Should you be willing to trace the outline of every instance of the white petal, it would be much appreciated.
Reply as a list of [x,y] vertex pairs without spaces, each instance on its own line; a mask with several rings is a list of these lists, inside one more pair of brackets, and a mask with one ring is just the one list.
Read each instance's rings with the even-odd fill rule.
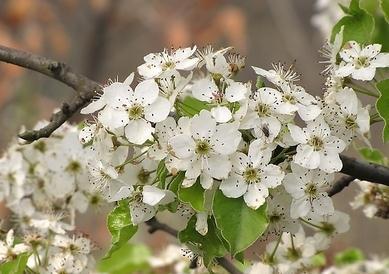
[[89,126],[86,126],[80,131],[79,136],[79,141],[83,144],[89,143],[93,138],[95,134],[97,127],[97,125],[95,124],[93,124]]
[[139,74],[147,79],[155,77],[162,73],[162,69],[161,67],[154,64],[146,63],[145,63],[137,67],[137,69]]
[[211,138],[211,143],[215,151],[223,155],[227,155],[231,154],[235,152],[241,140],[241,134],[238,130],[239,123],[233,122],[235,123],[230,123],[222,124],[218,125],[215,132]]
[[172,53],[172,57],[175,62],[184,60],[188,58],[193,55],[196,51],[197,47],[195,45],[193,48],[189,47],[185,48],[180,48],[176,50]]
[[212,136],[215,131],[216,127],[216,122],[212,117],[210,112],[205,110],[202,110],[199,115],[195,115],[192,119],[191,122],[191,131],[193,138],[198,139],[208,138]]
[[123,82],[123,84],[130,86],[132,84],[134,77],[135,73],[134,75],[134,72],[130,74]]
[[156,210],[154,207],[143,203],[139,203],[135,202],[135,203],[130,204],[130,211],[132,223],[136,225],[146,221],[155,216]]
[[265,203],[265,198],[269,195],[268,190],[266,187],[262,188],[260,188],[255,184],[250,184],[247,191],[244,195],[244,201],[246,202],[247,206],[255,210]]
[[205,189],[210,189],[212,187],[213,183],[213,178],[207,174],[203,173],[200,176],[200,182],[201,186]]
[[261,181],[269,188],[274,188],[279,185],[280,185],[284,177],[284,173],[280,167],[272,164],[270,164],[261,169],[263,170],[261,178]]
[[151,122],[160,122],[164,120],[168,117],[171,107],[169,100],[165,98],[159,96],[151,105],[145,107],[145,119]]
[[233,166],[233,170],[238,171],[240,174],[244,172],[247,166],[249,165],[250,161],[249,157],[243,153],[241,152],[237,152],[231,156],[231,161]]
[[90,103],[85,107],[80,110],[80,113],[83,114],[89,114],[97,111],[103,108],[106,104],[105,100],[102,97],[97,100],[93,101]]
[[113,109],[106,106],[103,110],[98,113],[98,119],[101,124],[106,128],[110,130],[116,129],[126,125],[128,123],[129,119],[128,115],[126,111],[118,110]]
[[292,219],[296,219],[300,217],[305,217],[309,212],[311,208],[308,198],[304,197],[301,198],[296,200],[292,200],[291,206],[290,209],[290,215]]
[[6,237],[6,243],[8,247],[12,247],[14,242],[14,230],[12,229],[10,229],[7,234]]
[[372,80],[374,77],[376,72],[376,68],[372,66],[368,66],[370,67],[366,67],[354,70],[352,73],[352,78],[357,80],[368,81]]
[[314,169],[319,167],[320,161],[320,156],[319,152],[315,151],[314,150],[311,146],[307,145],[301,145],[297,146],[297,153],[294,157],[294,162],[303,167],[310,169]]
[[150,206],[154,206],[156,205],[165,197],[166,193],[162,190],[156,187],[147,185],[143,187],[142,195],[144,203],[150,205]]
[[381,51],[382,45],[378,44],[372,44],[365,47],[361,50],[360,55],[361,56],[372,58],[376,56]]
[[228,102],[235,102],[240,101],[246,98],[246,94],[248,90],[246,85],[242,83],[238,82],[233,82],[226,88],[225,93],[225,97]]
[[122,186],[109,200],[109,202],[113,202],[121,200],[131,196],[131,195],[133,191],[133,187],[131,186]]
[[208,213],[204,212],[199,212],[201,213],[197,213],[196,216],[197,218],[195,226],[196,231],[200,233],[200,234],[204,236],[207,234],[208,230],[208,222],[207,224],[208,218]]
[[216,106],[211,109],[211,113],[214,118],[215,118],[216,122],[221,123],[225,123],[231,120],[232,118],[232,114],[230,110],[225,106]]
[[233,198],[237,198],[242,196],[247,190],[247,185],[244,181],[242,177],[238,175],[230,175],[227,179],[223,180],[220,185],[220,189],[226,197]]
[[305,195],[303,187],[304,186],[304,182],[301,182],[295,174],[291,173],[290,173],[286,175],[283,181],[283,185],[285,189],[293,198],[297,199],[302,197]]
[[379,54],[371,60],[371,65],[375,66],[376,67],[388,67],[389,65],[389,53],[381,53]]
[[272,154],[272,150],[268,148],[261,139],[257,139],[250,143],[248,152],[248,156],[253,166],[254,167],[258,167],[264,165],[266,165],[270,161]]
[[172,148],[173,151],[175,156],[182,159],[187,158],[193,156],[195,147],[195,143],[193,139],[189,136],[184,134],[180,134],[173,137],[169,140],[169,143]]
[[139,119],[137,120],[130,120],[128,124],[125,128],[125,135],[129,142],[140,145],[144,143],[144,142],[152,137],[151,132],[152,134],[152,128],[151,124],[143,119]]
[[320,163],[319,168],[324,171],[330,173],[336,172],[341,170],[343,166],[342,162],[339,156],[340,155],[336,153],[332,153],[328,152],[329,153],[322,153],[320,156]]
[[144,106],[151,104],[158,98],[159,90],[158,86],[154,80],[150,79],[151,80],[146,80],[139,83],[136,87],[134,93],[134,99],[139,103]]
[[211,102],[212,101],[219,90],[215,83],[209,78],[204,78],[194,82],[193,86],[191,88],[192,94],[196,99],[207,102]]
[[328,197],[326,193],[324,194],[323,192],[322,196],[312,201],[312,206],[313,210],[316,214],[323,215],[332,215],[334,212],[334,208],[332,200],[330,197]]
[[192,70],[196,67],[197,63],[198,65],[199,59],[195,57],[194,58],[188,59],[178,62],[176,62],[176,69],[181,70]]
[[306,134],[304,131],[304,130],[297,126],[292,124],[288,124],[288,128],[290,133],[293,140],[301,144],[303,144],[307,143],[308,139]]
[[310,105],[306,105],[298,104],[298,109],[297,111],[300,117],[303,121],[311,121],[318,117],[319,116],[321,112],[321,108],[317,105],[312,104]]
[[349,63],[343,64],[341,62],[341,64],[337,70],[335,72],[335,76],[338,77],[345,77],[350,75],[355,69],[355,65],[353,63]]
[[227,178],[229,173],[231,170],[231,163],[228,158],[227,156],[217,155],[208,158],[208,162],[207,173],[214,178],[219,180]]

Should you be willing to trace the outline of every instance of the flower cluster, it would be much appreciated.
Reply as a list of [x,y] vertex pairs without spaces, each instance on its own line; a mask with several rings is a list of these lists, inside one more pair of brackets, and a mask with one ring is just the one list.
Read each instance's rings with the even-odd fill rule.
[[[27,266],[34,271],[41,273],[88,273],[94,261],[90,254],[92,244],[87,237],[73,233],[75,221],[76,212],[84,213],[90,205],[97,205],[103,202],[102,196],[91,187],[88,181],[87,157],[89,149],[83,147],[78,140],[79,131],[76,127],[66,124],[55,132],[53,137],[49,139],[43,139],[31,144],[13,143],[0,160],[0,198],[11,211],[19,232],[18,239],[24,243],[14,244],[14,230],[9,230],[5,241],[1,242],[0,253],[0,262],[13,260],[18,254],[24,253],[29,254]],[[35,127],[40,127],[48,122],[40,122]]]

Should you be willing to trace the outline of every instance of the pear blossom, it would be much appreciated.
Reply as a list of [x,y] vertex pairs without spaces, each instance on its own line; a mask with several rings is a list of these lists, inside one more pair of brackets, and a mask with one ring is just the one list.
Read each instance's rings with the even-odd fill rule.
[[242,120],[240,126],[241,129],[254,129],[257,137],[262,137],[262,134],[264,134],[268,143],[272,143],[279,133],[281,129],[281,123],[279,119],[281,114],[279,107],[282,102],[282,95],[278,90],[270,88],[259,88],[252,96],[249,100],[248,104],[248,108],[246,116]]
[[292,69],[293,66],[286,68],[283,64],[279,63],[277,64],[272,64],[273,69],[269,70],[268,71],[261,68],[252,66],[252,67],[256,74],[264,77],[269,81],[278,87],[282,87],[289,84],[293,84],[295,82],[299,80],[299,75],[295,72]]
[[265,200],[269,193],[268,189],[280,185],[284,177],[284,174],[280,167],[270,164],[269,163],[271,156],[271,151],[261,148],[261,140],[255,140],[249,147],[248,155],[238,152],[231,156],[232,166],[232,171],[229,177],[223,180],[220,186],[221,190],[226,197],[235,198],[243,196],[245,203],[251,208],[256,209],[265,203]]
[[23,243],[15,244],[14,243],[14,233],[13,229],[12,229],[7,232],[5,241],[0,241],[0,262],[3,263],[6,261],[12,261],[17,255],[30,251],[31,247]]
[[145,63],[139,66],[138,67],[138,73],[146,79],[158,77],[164,77],[168,76],[176,70],[183,70],[188,71],[192,70],[196,66],[199,61],[198,57],[191,57],[196,51],[196,45],[192,48],[180,48],[169,53],[166,49],[162,52],[158,53],[151,53],[145,56],[144,59]]
[[231,169],[231,163],[228,156],[235,152],[241,139],[241,134],[238,130],[238,123],[229,123],[216,125],[216,121],[212,117],[210,112],[206,110],[202,110],[199,114],[194,116],[190,121],[190,133],[176,135],[169,140],[169,144],[172,149],[172,153],[178,158],[182,160],[186,163],[184,186],[188,187],[194,184],[199,176],[201,185],[206,189],[210,188],[213,182],[213,178],[218,179],[223,179],[227,177]]
[[242,83],[231,80],[226,81],[222,83],[223,89],[219,89],[219,88],[211,77],[207,77],[195,81],[191,88],[192,94],[196,99],[209,103],[210,105],[214,105],[211,110],[211,113],[217,122],[222,123],[228,122],[233,118],[232,113],[230,108],[228,104],[238,102],[245,99],[246,93],[248,93],[248,86]]
[[336,104],[329,104],[324,110],[324,117],[330,127],[332,134],[343,140],[346,144],[350,144],[354,137],[360,136],[364,140],[369,143],[367,139],[370,128],[370,122],[369,107],[362,107],[354,91],[350,87],[345,87],[335,95]]
[[332,135],[330,128],[326,122],[321,118],[320,118],[308,123],[306,128],[302,129],[296,125],[290,124],[288,126],[292,138],[299,144],[296,150],[296,154],[293,159],[296,164],[309,169],[314,169],[318,168],[326,172],[333,172],[340,171],[342,167],[342,161],[340,160],[339,153],[345,149],[345,142],[337,137]]
[[329,215],[333,214],[334,210],[333,204],[331,199],[328,195],[327,192],[332,183],[334,178],[333,174],[326,173],[318,169],[311,170],[303,168],[293,163],[291,165],[292,173],[286,174],[283,184],[286,190],[292,197],[292,201],[290,211],[290,216],[295,219],[301,217],[305,217],[310,212],[320,215]]
[[232,73],[231,68],[224,55],[231,49],[230,47],[221,49],[215,52],[211,46],[208,46],[203,49],[198,51],[198,55],[200,59],[198,66],[201,67],[205,65],[206,68],[210,73],[218,78],[222,77],[229,78]]
[[380,53],[382,45],[378,44],[372,44],[362,47],[355,41],[348,41],[343,47],[339,54],[342,59],[342,61],[336,71],[335,75],[339,77],[346,77],[350,75],[353,79],[365,81],[369,81],[373,79],[375,75],[377,68],[389,67],[389,53]]

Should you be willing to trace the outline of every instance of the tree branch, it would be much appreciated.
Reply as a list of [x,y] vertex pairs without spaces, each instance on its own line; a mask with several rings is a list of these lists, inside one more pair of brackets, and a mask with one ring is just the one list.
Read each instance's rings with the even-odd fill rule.
[[332,188],[328,191],[328,195],[331,197],[340,192],[345,188],[349,186],[351,182],[355,180],[357,178],[350,176],[347,175],[342,177],[337,181],[336,181]]
[[[178,231],[165,224],[161,223],[154,217],[153,218],[147,221],[146,222],[146,223],[149,227],[148,231],[150,232],[148,233],[153,233],[159,230],[163,231],[176,238],[178,237]],[[216,259],[220,266],[221,266],[230,273],[233,274],[242,274],[242,272],[237,269],[229,260],[223,257],[221,258],[216,258]]]
[[36,71],[61,82],[67,85],[73,89],[79,94],[69,103],[64,103],[59,111],[53,114],[48,125],[38,130],[30,130],[19,134],[19,137],[31,142],[43,137],[49,137],[53,131],[54,131],[64,123],[75,113],[92,99],[96,91],[100,90],[101,86],[99,84],[80,74],[75,73],[70,67],[63,63],[40,56],[26,52],[6,47],[0,45],[0,61],[12,64]]
[[357,179],[369,181],[370,182],[384,185],[389,186],[389,168],[381,165],[370,163],[363,161],[344,155],[339,155],[343,163],[343,167],[341,171],[343,173],[353,177]]

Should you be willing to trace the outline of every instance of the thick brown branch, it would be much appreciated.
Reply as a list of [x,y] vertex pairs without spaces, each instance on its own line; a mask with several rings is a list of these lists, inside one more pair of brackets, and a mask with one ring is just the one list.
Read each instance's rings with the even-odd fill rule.
[[[161,223],[154,217],[148,221],[146,221],[146,223],[149,227],[149,233],[153,233],[159,230],[163,231],[176,238],[178,237],[178,231],[165,224]],[[218,258],[216,259],[220,266],[221,266],[229,272],[229,273],[234,274],[242,274],[242,272],[237,269],[228,259],[221,257],[223,258]]]
[[0,45],[0,61],[5,62],[33,70],[64,83],[75,90],[79,94],[69,103],[64,103],[59,111],[53,114],[49,124],[41,129],[37,130],[31,130],[22,133],[18,136],[30,142],[40,138],[49,136],[83,106],[91,100],[97,91],[101,88],[99,84],[80,74],[75,73],[70,67],[63,63],[23,51],[13,49]]
[[344,155],[340,155],[341,159],[343,163],[343,167],[341,171],[343,173],[361,180],[365,180],[370,182],[389,186],[389,168],[381,165],[370,163],[363,161],[350,157]]
[[340,192],[345,188],[349,186],[351,182],[355,180],[355,177],[350,176],[346,175],[342,177],[337,181],[336,181],[332,188],[328,191],[328,195],[331,197]]

